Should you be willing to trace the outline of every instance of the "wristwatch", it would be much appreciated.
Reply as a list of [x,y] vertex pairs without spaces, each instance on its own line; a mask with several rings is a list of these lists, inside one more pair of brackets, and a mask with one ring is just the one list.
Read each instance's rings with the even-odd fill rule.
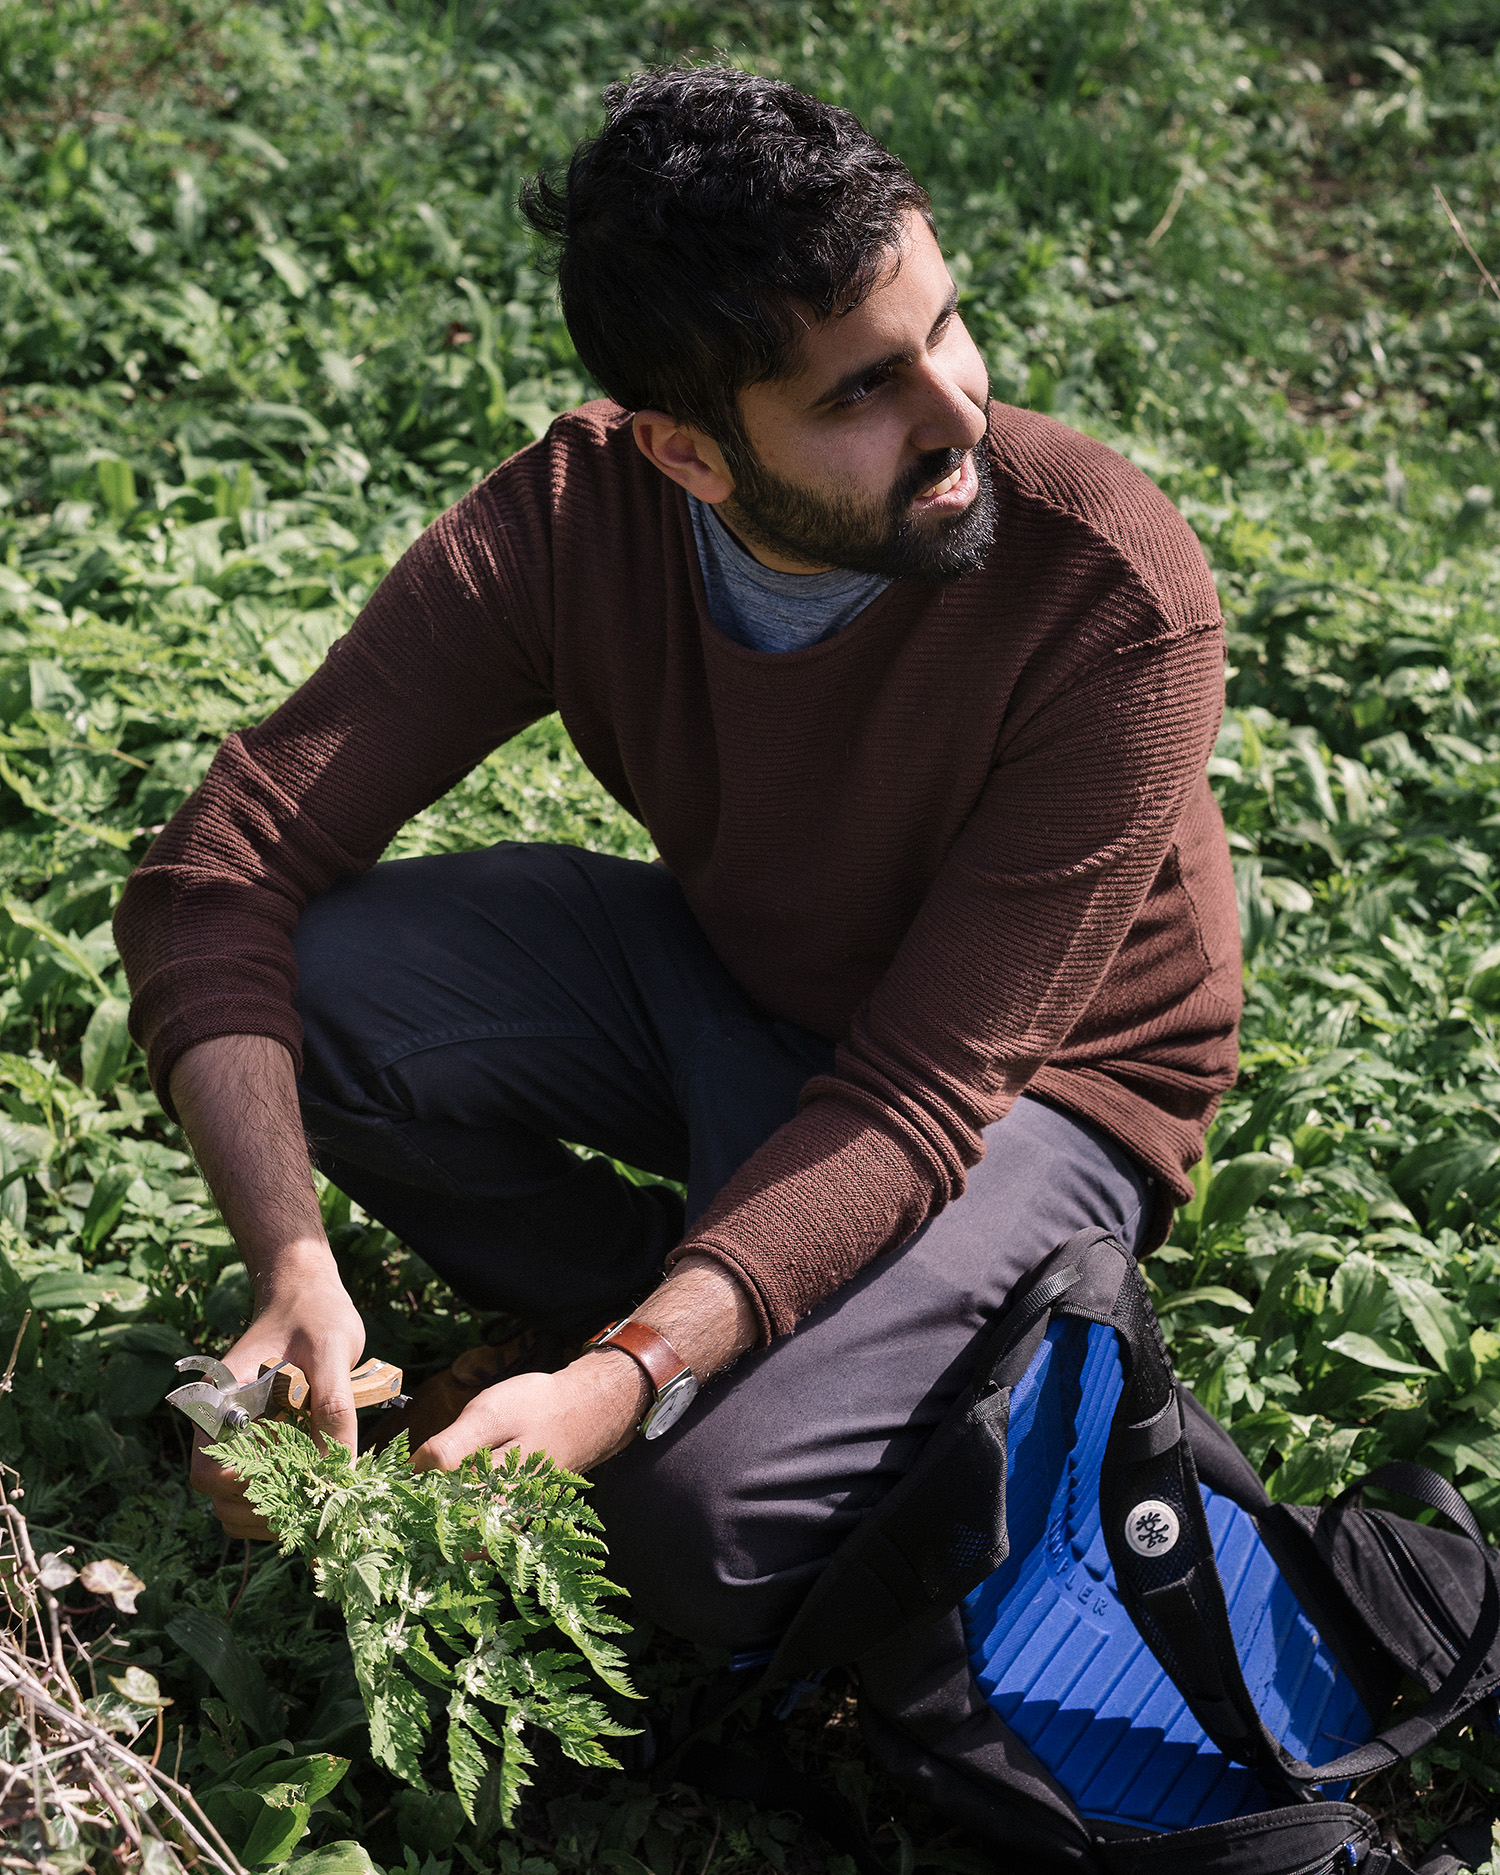
[[630,1355],[646,1373],[655,1397],[636,1428],[645,1439],[659,1438],[675,1424],[697,1396],[700,1386],[692,1370],[665,1338],[644,1323],[626,1317],[607,1326],[589,1339],[585,1348],[617,1347]]

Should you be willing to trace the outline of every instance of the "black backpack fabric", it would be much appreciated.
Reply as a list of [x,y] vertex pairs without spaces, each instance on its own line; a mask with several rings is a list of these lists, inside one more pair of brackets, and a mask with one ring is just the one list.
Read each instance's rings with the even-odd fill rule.
[[[983,1346],[970,1385],[914,1465],[836,1555],[800,1610],[755,1690],[845,1665],[856,1672],[868,1738],[878,1761],[995,1854],[997,1870],[1071,1870],[1083,1875],[1154,1875],[1200,1870],[1232,1875],[1398,1875],[1408,1867],[1382,1845],[1372,1819],[1346,1796],[1351,1782],[1407,1758],[1500,1687],[1500,1573],[1467,1504],[1448,1482],[1416,1465],[1388,1464],[1323,1508],[1275,1505],[1229,1436],[1175,1379],[1144,1283],[1129,1252],[1097,1228],[1071,1238],[1019,1288]],[[1457,1534],[1365,1505],[1363,1491],[1375,1487],[1413,1499],[1450,1519]],[[1472,1844],[1444,1842],[1422,1864],[1423,1875],[1444,1875],[1489,1852],[1487,1823]],[[1428,1696],[1389,1724],[1392,1701],[1413,1680]]]

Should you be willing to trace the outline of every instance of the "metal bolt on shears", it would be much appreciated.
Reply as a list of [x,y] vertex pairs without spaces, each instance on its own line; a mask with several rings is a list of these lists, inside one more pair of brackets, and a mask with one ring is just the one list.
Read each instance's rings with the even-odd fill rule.
[[[175,1362],[178,1371],[201,1373],[205,1378],[179,1387],[166,1398],[212,1438],[240,1429],[265,1414],[300,1410],[307,1402],[310,1388],[303,1371],[288,1361],[264,1362],[257,1380],[241,1383],[225,1364],[211,1357],[194,1354]],[[350,1377],[356,1407],[375,1405],[394,1407],[406,1404],[407,1397],[401,1393],[402,1371],[391,1364],[372,1358],[353,1371]]]

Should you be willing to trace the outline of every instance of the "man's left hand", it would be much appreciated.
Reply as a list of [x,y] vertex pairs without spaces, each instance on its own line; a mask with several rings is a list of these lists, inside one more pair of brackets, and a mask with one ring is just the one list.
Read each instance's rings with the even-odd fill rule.
[[570,1472],[586,1472],[628,1445],[653,1396],[650,1384],[637,1362],[622,1350],[603,1348],[586,1354],[556,1374],[527,1373],[504,1380],[478,1393],[449,1427],[431,1437],[412,1456],[415,1470],[455,1469],[463,1459],[485,1447],[498,1456],[512,1446],[524,1454],[540,1451]]
[[[448,1428],[428,1439],[412,1456],[415,1470],[453,1469],[479,1449],[540,1451],[568,1470],[585,1473],[627,1446],[654,1396],[643,1368],[621,1348],[606,1346],[588,1352],[557,1374],[524,1374],[500,1382],[476,1395]],[[703,1382],[757,1343],[758,1317],[739,1281],[716,1261],[703,1255],[686,1255],[633,1315],[660,1333]]]

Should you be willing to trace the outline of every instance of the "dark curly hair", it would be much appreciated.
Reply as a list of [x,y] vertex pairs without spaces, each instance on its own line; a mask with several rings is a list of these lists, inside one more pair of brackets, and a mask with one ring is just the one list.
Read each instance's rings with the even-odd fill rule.
[[557,244],[556,265],[564,316],[581,360],[600,386],[627,409],[656,408],[713,436],[733,469],[747,450],[737,402],[742,388],[792,372],[807,310],[823,320],[856,308],[886,274],[911,211],[930,217],[929,196],[852,114],[764,77],[721,66],[649,70],[606,90],[604,128],[576,148],[564,177],[534,176],[523,187],[519,207],[532,226]]

